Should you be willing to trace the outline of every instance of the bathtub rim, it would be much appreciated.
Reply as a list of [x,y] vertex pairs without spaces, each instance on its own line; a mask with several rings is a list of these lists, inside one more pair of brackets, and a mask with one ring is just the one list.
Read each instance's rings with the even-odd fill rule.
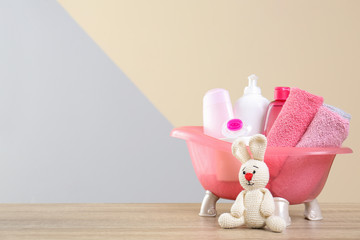
[[[188,142],[194,142],[211,147],[220,151],[229,152],[231,148],[231,143],[203,134],[203,126],[181,126],[173,129],[170,134],[173,137],[185,140]],[[348,154],[353,153],[352,149],[348,147],[338,147],[316,148],[311,148],[289,147],[267,147],[265,155],[268,156],[293,156],[316,155],[325,155],[344,154]]]

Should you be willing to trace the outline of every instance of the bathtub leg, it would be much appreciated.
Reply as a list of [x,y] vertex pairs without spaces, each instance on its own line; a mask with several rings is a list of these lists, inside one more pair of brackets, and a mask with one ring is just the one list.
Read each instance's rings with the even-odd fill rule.
[[310,202],[306,202],[304,203],[305,207],[304,215],[306,219],[311,220],[322,220],[323,218],[322,216],[320,207],[316,199],[315,199]]
[[289,226],[291,223],[291,219],[289,215],[289,203],[286,199],[279,197],[274,197],[275,207],[274,215],[277,216],[278,216],[284,219],[286,223],[286,226]]
[[201,207],[199,215],[205,217],[212,217],[216,216],[217,212],[216,211],[216,202],[218,201],[219,197],[218,197],[211,192],[207,190],[206,191],[205,196],[204,196]]

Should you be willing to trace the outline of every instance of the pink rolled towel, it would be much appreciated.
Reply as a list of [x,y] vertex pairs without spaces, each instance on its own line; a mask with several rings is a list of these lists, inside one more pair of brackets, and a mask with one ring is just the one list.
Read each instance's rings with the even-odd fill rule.
[[323,102],[323,98],[309,93],[303,90],[296,88],[291,88],[289,96],[286,101],[280,113],[274,123],[267,137],[268,142],[268,146],[275,147],[295,147],[300,140],[303,135],[313,119],[318,110]]
[[322,105],[307,130],[296,147],[340,147],[348,135],[349,127],[349,118],[342,117],[339,113],[339,110],[334,110],[334,107],[330,106]]
[[[310,158],[306,155],[304,156],[300,156],[295,159],[284,161],[280,169],[290,169],[292,177],[289,181],[286,174],[279,174],[272,181],[272,192],[274,196],[283,196],[287,194],[288,189],[295,185],[294,181],[302,181],[302,185],[298,185],[297,196],[291,196],[295,199],[301,199],[316,195],[314,192],[313,184],[317,183],[321,184],[322,181],[325,181],[331,165],[324,164],[323,158],[329,158],[320,155]],[[350,115],[334,107],[324,104],[319,110],[305,133],[296,147],[340,147],[342,143],[348,135],[349,127]],[[302,169],[302,171],[298,171],[298,169]],[[293,199],[286,199],[290,201]],[[335,155],[331,158],[334,159]]]

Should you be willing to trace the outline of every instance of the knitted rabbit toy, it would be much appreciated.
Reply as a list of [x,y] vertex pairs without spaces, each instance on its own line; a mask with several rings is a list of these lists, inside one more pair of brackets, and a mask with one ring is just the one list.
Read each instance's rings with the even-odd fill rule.
[[219,217],[218,222],[222,228],[234,228],[245,224],[249,227],[254,228],[262,228],[266,226],[272,231],[277,232],[281,232],[285,229],[286,225],[285,221],[280,217],[273,215],[275,206],[273,197],[269,190],[265,188],[269,180],[269,171],[267,166],[264,162],[264,158],[267,142],[266,137],[260,134],[252,136],[249,142],[249,148],[252,153],[253,157],[252,159],[246,147],[246,143],[241,138],[235,141],[232,146],[232,154],[242,163],[239,174],[239,180],[241,185],[245,190],[241,191],[231,208],[231,213],[224,213]]

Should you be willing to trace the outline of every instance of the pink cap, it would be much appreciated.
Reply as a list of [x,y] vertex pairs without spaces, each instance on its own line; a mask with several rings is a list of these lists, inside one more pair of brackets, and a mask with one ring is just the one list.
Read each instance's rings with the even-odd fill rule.
[[228,121],[227,124],[227,128],[231,131],[236,131],[240,130],[243,126],[243,122],[239,119],[232,119]]
[[288,97],[290,92],[290,87],[275,87],[274,95],[274,99],[277,100],[281,100],[285,101]]

